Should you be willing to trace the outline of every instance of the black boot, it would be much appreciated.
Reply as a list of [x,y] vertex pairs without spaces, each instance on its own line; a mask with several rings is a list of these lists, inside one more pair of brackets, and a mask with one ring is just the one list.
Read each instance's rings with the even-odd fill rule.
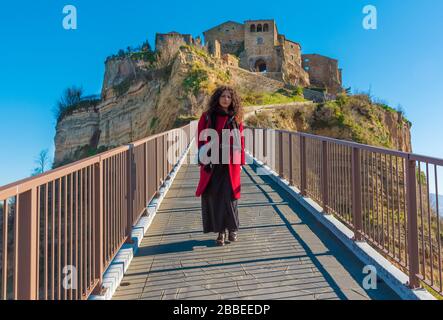
[[226,237],[225,231],[221,232],[219,232],[218,237],[216,240],[216,244],[219,246],[224,246]]

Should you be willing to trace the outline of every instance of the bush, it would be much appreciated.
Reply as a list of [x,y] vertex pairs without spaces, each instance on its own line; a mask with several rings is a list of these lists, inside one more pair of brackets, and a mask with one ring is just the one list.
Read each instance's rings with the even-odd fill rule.
[[155,53],[151,48],[150,44],[149,43],[147,39],[143,44],[132,49],[129,45],[126,50],[120,49],[117,54],[114,54],[106,58],[106,63],[108,60],[117,59],[123,59],[129,57],[140,60],[148,61],[152,63],[156,60]]
[[197,95],[201,87],[202,83],[203,82],[208,80],[208,73],[206,69],[205,69],[201,66],[197,64],[194,64],[191,70],[188,74],[183,81],[183,86],[186,92],[187,93],[191,92],[195,95]]
[[337,96],[336,100],[337,104],[341,107],[345,105],[349,102],[350,99],[349,96],[343,93],[339,93],[338,95],[337,93]]
[[336,126],[343,128],[347,126],[345,119],[345,116],[340,107],[334,102],[330,101],[326,103],[318,105],[316,111],[314,112],[313,119],[314,120],[312,126],[314,128],[330,128]]
[[151,63],[151,64],[155,62],[156,60],[156,55],[154,52],[148,51],[139,51],[141,52],[137,52],[131,53],[130,58],[135,61],[143,60],[143,61]]
[[88,97],[86,99],[82,97],[83,93],[83,89],[80,87],[73,86],[66,89],[60,99],[57,101],[55,109],[55,116],[58,122],[62,120],[66,116],[72,114],[76,110],[84,109],[85,110],[96,107],[100,101],[100,99],[94,96]]

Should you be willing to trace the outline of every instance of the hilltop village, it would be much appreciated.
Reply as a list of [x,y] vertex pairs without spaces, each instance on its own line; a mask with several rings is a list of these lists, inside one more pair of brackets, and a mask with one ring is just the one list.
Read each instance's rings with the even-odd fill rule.
[[277,24],[272,20],[247,20],[242,23],[227,21],[203,32],[204,38],[204,46],[200,37],[193,38],[191,34],[184,34],[173,31],[168,33],[156,33],[155,46],[157,52],[166,51],[170,54],[174,54],[183,44],[199,46],[215,57],[223,59],[232,66],[237,66],[251,72],[256,72],[271,78],[294,86],[322,88],[329,94],[336,94],[342,91],[342,71],[338,66],[338,60],[318,54],[302,54],[302,48],[299,43],[286,38],[286,36],[278,32]]

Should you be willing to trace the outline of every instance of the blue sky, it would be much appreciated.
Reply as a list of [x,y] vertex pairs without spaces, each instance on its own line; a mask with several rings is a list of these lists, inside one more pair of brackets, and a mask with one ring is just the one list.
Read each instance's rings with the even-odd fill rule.
[[[412,124],[413,152],[443,158],[443,41],[441,41],[443,28],[443,0],[405,0],[363,1],[357,0],[277,1],[152,1],[91,1],[81,0],[19,1],[3,3],[0,12],[0,109],[2,116],[0,124],[0,185],[29,176],[34,166],[34,160],[40,150],[48,148],[52,154],[54,150],[55,121],[53,110],[55,102],[67,86],[82,85],[86,94],[99,94],[103,78],[105,58],[122,48],[139,45],[147,39],[153,47],[155,34],[173,31],[202,36],[202,32],[220,23],[230,20],[241,22],[252,19],[275,19],[280,32],[291,40],[301,42],[303,53],[318,53],[339,59],[343,72],[344,86],[364,91],[371,88],[371,93],[395,107],[401,104]],[[78,30],[66,30],[62,28],[63,7],[69,4],[75,5],[78,11]],[[378,30],[366,30],[362,27],[363,7],[368,4],[375,5],[378,11]]]

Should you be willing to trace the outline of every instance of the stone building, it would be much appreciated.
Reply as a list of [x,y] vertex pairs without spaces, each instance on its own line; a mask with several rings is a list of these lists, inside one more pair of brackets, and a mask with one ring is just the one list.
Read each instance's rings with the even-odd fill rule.
[[323,89],[328,93],[332,94],[336,94],[343,91],[342,86],[342,69],[338,69],[338,60],[317,54],[302,54],[303,68],[309,75],[311,86]]
[[210,53],[215,53],[217,40],[220,44],[221,54],[233,54],[240,58],[239,67],[243,68],[252,72],[259,72],[268,77],[279,80],[292,85],[309,86],[309,75],[302,69],[301,52],[301,45],[288,39],[283,35],[279,34],[275,20],[270,20],[247,20],[243,24],[231,21],[228,21],[203,32],[205,42]]
[[156,33],[155,42],[155,50],[160,53],[160,56],[165,59],[169,59],[179,50],[180,46],[185,45],[193,45],[201,47],[201,41],[200,37],[193,38],[191,34],[183,34],[173,31],[168,33],[162,34],[164,33]]

